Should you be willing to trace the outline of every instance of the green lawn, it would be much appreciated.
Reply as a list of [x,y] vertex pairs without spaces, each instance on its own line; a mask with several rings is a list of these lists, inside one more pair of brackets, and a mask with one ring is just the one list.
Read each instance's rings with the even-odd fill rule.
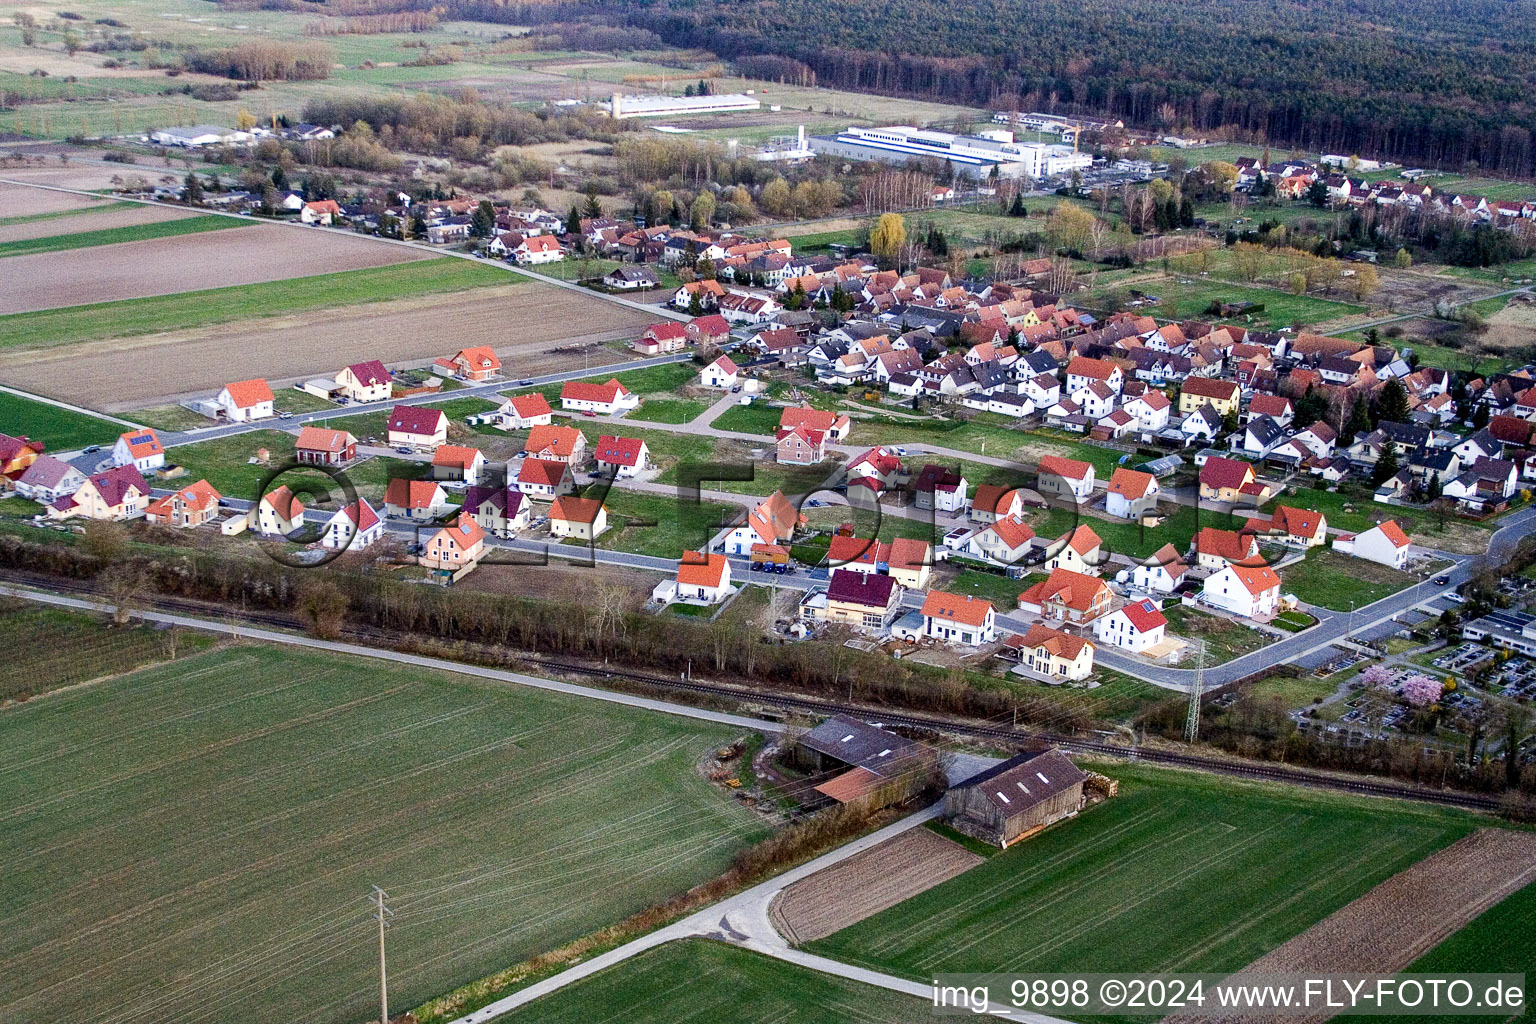
[[[609,511],[609,530],[597,539],[598,548],[669,558],[679,558],[684,550],[703,548],[723,523],[740,514],[738,509],[706,502],[698,504],[679,502],[675,496],[627,491],[614,487],[604,499]],[[595,497],[597,492],[593,490],[588,493]]]
[[783,408],[756,401],[752,405],[731,407],[714,420],[713,427],[717,430],[764,435],[770,439],[776,434]]
[[1337,690],[1339,680],[1331,676],[1320,679],[1308,673],[1298,677],[1272,676],[1257,681],[1244,688],[1244,696],[1250,698],[1279,699],[1285,707],[1293,709],[1310,706],[1319,698],[1326,698]]
[[1157,315],[1168,317],[1210,319],[1202,315],[1212,301],[1263,303],[1263,311],[1251,315],[1212,322],[1242,324],[1261,329],[1328,321],[1364,311],[1364,307],[1339,299],[1323,298],[1310,295],[1293,295],[1289,292],[1241,285],[1208,279],[1175,278],[1170,276],[1136,285],[1137,289],[1157,296],[1163,304]]
[[116,423],[0,390],[0,432],[14,436],[24,435],[46,443],[48,450],[55,452],[78,449],[92,444],[103,445],[114,443],[117,437],[128,428]]
[[[177,446],[168,450],[168,461],[186,468],[189,476],[177,483],[184,485],[204,478],[225,497],[256,501],[264,485],[274,486],[282,482],[298,493],[302,484],[314,485],[316,499],[324,492],[341,502],[343,492],[337,482],[325,473],[311,469],[294,469],[283,473],[280,480],[272,479],[278,468],[288,464],[293,458],[295,437],[269,429]],[[361,497],[377,504],[391,478],[420,478],[429,467],[424,463],[387,457],[367,457],[344,471]],[[249,461],[261,447],[268,450],[270,459],[264,464],[253,464]],[[306,497],[306,504],[317,505]]]
[[693,938],[663,945],[517,1010],[501,1020],[545,1024],[581,1024],[609,1020],[620,1007],[625,1024],[673,1024],[684,1021],[729,1021],[735,1024],[780,1024],[792,1020],[800,1024],[905,1024],[930,1014],[923,1001],[887,990],[827,975],[719,942]]
[[168,661],[206,649],[212,640],[206,635],[176,630],[168,633],[141,624],[122,629],[110,626],[102,616],[54,608],[7,597],[0,599],[0,645],[6,652],[7,672],[0,679],[0,700],[32,696],[75,684],[117,675],[153,663]]
[[679,398],[658,398],[654,399],[644,399],[638,409],[628,414],[626,420],[675,424],[684,424],[692,421],[709,409],[710,403],[701,399]]
[[78,232],[0,243],[0,257],[56,252],[74,249],[140,241],[249,226],[251,221],[222,216],[205,215],[102,230]]
[[1352,607],[1359,608],[1418,583],[1418,576],[1320,547],[1310,550],[1305,558],[1280,569],[1284,592],[1295,594],[1303,602],[1337,611],[1348,611]]
[[935,972],[1224,972],[1239,969],[1409,865],[1472,831],[1472,815],[1140,767],[1117,766],[1098,769],[1121,779],[1120,795],[988,860],[958,877],[817,943],[810,949],[849,963],[925,980]]
[[1028,581],[1011,579],[1003,575],[970,568],[962,570],[941,587],[947,592],[984,598],[990,601],[1001,612],[1011,611],[1016,608],[1018,595],[1029,586]]
[[487,286],[523,283],[527,280],[490,266],[458,259],[430,259],[396,265],[254,284],[60,308],[0,316],[0,348],[52,346],[100,338],[139,335],[316,309],[326,309]]
[[698,759],[734,735],[725,729],[602,703],[387,663],[246,645],[9,709],[0,715],[0,806],[6,807],[7,885],[0,888],[0,959],[12,967],[0,979],[0,1000],[8,1017],[40,1024],[80,1021],[104,1008],[143,1020],[240,1019],[350,1024],[377,1010],[377,967],[366,897],[376,883],[391,894],[390,996],[401,1009],[597,930],[718,874],[741,848],[766,834],[763,825],[697,774]]

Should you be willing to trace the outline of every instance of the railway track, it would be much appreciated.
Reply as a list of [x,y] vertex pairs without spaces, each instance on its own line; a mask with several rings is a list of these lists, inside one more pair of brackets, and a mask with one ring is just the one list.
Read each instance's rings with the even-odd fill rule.
[[[788,693],[768,693],[734,686],[589,665],[522,652],[517,660],[551,672],[637,684],[662,691],[728,701],[761,703],[816,715],[847,714],[877,718],[882,723],[1026,745],[1056,746],[1075,753],[1099,755],[1361,795],[1396,798],[1483,811],[1497,811],[1501,803],[1497,798],[1455,791],[1438,790],[1321,774],[1288,767],[1233,761],[1154,748],[1134,748],[1048,732],[1025,730],[939,715],[854,705]],[[4,579],[45,590],[98,599],[100,593],[85,581],[55,578],[40,574],[7,569]],[[214,619],[228,616],[226,610],[202,601],[159,595],[150,604],[154,610]],[[393,648],[400,636],[374,626],[350,625],[344,631],[344,638],[367,645]],[[263,610],[240,611],[241,622],[280,629],[302,628],[302,623],[290,614]]]

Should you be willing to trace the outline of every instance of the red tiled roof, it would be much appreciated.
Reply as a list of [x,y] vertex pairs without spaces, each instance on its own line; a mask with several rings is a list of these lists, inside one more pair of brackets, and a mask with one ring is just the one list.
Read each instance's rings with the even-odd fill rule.
[[549,519],[588,524],[594,523],[599,513],[603,508],[603,503],[597,499],[567,495],[556,499],[552,506]]
[[583,436],[579,430],[573,427],[549,424],[534,426],[530,431],[524,447],[524,451],[536,455],[547,451],[558,457],[564,458],[572,455],[576,449],[578,441],[583,440]]
[[1076,611],[1087,612],[1107,591],[1107,585],[1096,577],[1059,568],[1052,571],[1048,579],[1034,585],[1020,595],[1019,603],[1042,604],[1048,601],[1057,601]]
[[542,416],[552,415],[552,409],[544,395],[538,392],[533,392],[528,394],[512,396],[509,401],[516,415],[524,419],[530,419]]
[[1253,471],[1253,467],[1247,463],[1218,456],[1211,456],[1201,469],[1199,477],[1201,484],[1217,489],[1236,489],[1246,483]]
[[698,552],[689,551],[684,553],[677,574],[677,582],[684,585],[716,588],[721,585],[728,562],[723,554],[702,554]]
[[1149,488],[1155,484],[1155,477],[1150,474],[1124,468],[1116,468],[1108,485],[1108,493],[1120,495],[1130,500],[1137,500],[1145,496]]
[[968,595],[962,596],[935,590],[930,590],[920,611],[923,616],[941,619],[971,626],[982,626],[993,607],[989,601]]
[[1020,646],[1026,649],[1044,648],[1049,655],[1075,661],[1084,649],[1092,646],[1086,639],[1051,628],[1041,623],[1034,623],[1023,637]]
[[518,482],[533,485],[556,487],[560,485],[569,469],[568,463],[558,461],[551,461],[531,457],[523,459],[519,468]]
[[317,451],[339,453],[356,440],[349,432],[305,425],[302,429],[295,444],[296,450]]
[[438,484],[432,481],[397,478],[389,481],[386,488],[385,499],[386,504],[409,509],[419,509],[430,508],[441,490]]
[[1038,467],[1040,473],[1050,473],[1068,479],[1078,480],[1085,479],[1093,469],[1092,465],[1086,462],[1052,455],[1047,455],[1040,459]]
[[1149,633],[1161,626],[1167,626],[1167,620],[1163,613],[1151,600],[1144,599],[1139,601],[1128,604],[1122,609],[1134,629],[1139,633]]
[[261,403],[274,401],[274,396],[266,380],[260,378],[230,383],[225,386],[235,406],[242,409],[250,408]]
[[405,406],[394,406],[387,422],[388,431],[422,435],[435,434],[440,427],[446,425],[446,414],[440,410],[423,407]]
[[1377,527],[1386,538],[1396,547],[1400,548],[1408,546],[1411,542],[1409,537],[1402,530],[1394,520],[1386,520]]
[[572,381],[564,383],[561,393],[561,399],[607,404],[612,404],[630,392],[615,377],[601,384],[583,381]]
[[596,461],[612,465],[631,467],[639,465],[646,445],[644,440],[636,438],[626,438],[609,435],[602,435],[593,451],[593,455]]

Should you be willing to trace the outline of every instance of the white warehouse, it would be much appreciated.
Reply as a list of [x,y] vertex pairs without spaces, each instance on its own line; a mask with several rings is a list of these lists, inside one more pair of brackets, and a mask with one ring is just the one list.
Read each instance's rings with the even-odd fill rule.
[[755,110],[760,109],[761,103],[751,95],[735,94],[692,96],[626,96],[616,93],[611,98],[611,115],[614,119]]
[[1092,165],[1091,156],[1064,145],[1016,142],[1010,130],[990,130],[978,135],[961,135],[906,126],[877,128],[850,127],[834,136],[812,137],[810,147],[819,154],[856,160],[902,164],[919,159],[937,159],[948,163],[956,173],[973,178],[990,178],[995,167],[998,177],[1042,179],[1063,176]]

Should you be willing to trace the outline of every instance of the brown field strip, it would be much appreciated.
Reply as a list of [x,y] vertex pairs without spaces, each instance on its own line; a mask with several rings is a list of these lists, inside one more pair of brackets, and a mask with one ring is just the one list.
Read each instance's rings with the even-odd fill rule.
[[65,217],[48,218],[29,222],[0,226],[0,243],[142,225],[197,216],[197,211],[130,204],[120,204],[103,208],[98,212],[91,212]]
[[[347,364],[374,358],[390,364],[426,362],[470,345],[492,345],[511,379],[584,366],[581,353],[550,353],[549,348],[582,340],[601,341],[634,337],[655,318],[604,300],[537,283],[521,283],[199,328],[193,330],[80,343],[63,347],[7,354],[0,381],[25,390],[103,410],[124,410],[216,389],[229,381],[261,377],[275,383],[332,375]],[[584,364],[596,367],[639,357],[605,346],[589,350]]]
[[[23,216],[36,216],[94,206],[105,206],[110,200],[105,196],[89,197],[16,185],[0,184],[0,218]],[[15,168],[0,169],[0,177],[18,178]]]
[[219,231],[8,258],[4,275],[0,275],[0,313],[12,313],[248,284],[390,265],[430,258],[431,254],[383,244],[345,233],[318,229],[307,231],[275,225],[252,225],[241,230]]
[[[1236,977],[1281,974],[1389,974],[1400,971],[1507,896],[1536,881],[1536,833],[1485,827],[1434,853],[1383,882],[1328,917],[1251,963]],[[1224,1024],[1255,1024],[1270,1019],[1261,1015],[1208,1017],[1193,1012],[1172,1014],[1163,1020],[1180,1024],[1202,1024],[1219,1020]],[[1287,1020],[1320,1024],[1335,1015],[1323,1010],[1314,1016],[1287,1016]]]
[[790,942],[798,944],[823,938],[897,904],[958,875],[983,861],[982,857],[921,826],[788,886],[774,901],[769,911],[774,925]]

